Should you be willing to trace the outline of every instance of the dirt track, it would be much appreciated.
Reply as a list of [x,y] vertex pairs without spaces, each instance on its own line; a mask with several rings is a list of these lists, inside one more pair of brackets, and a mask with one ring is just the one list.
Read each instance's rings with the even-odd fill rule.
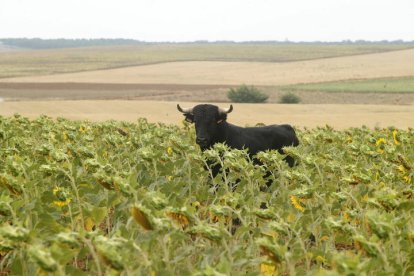
[[[297,105],[262,104],[235,104],[233,113],[229,117],[230,122],[241,125],[254,125],[259,122],[267,124],[282,123],[288,123],[300,127],[308,127],[323,126],[327,124],[339,129],[351,127],[358,127],[365,125],[371,128],[393,126],[401,128],[414,127],[414,106],[376,105]],[[71,119],[87,119],[93,121],[116,120],[135,121],[140,117],[144,117],[153,122],[159,122],[171,124],[180,124],[183,117],[176,109],[176,102],[130,101],[115,100],[113,101],[44,101],[0,102],[0,115],[10,116],[16,112],[34,119],[42,114],[54,117],[63,117]],[[191,106],[195,103],[179,103],[183,106]]]

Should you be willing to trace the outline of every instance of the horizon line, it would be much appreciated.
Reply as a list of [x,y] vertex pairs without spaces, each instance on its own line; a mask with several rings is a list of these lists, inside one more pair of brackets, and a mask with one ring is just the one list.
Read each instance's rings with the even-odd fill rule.
[[156,43],[220,43],[382,43],[386,42],[413,43],[414,40],[396,39],[367,40],[363,39],[353,39],[331,40],[291,40],[287,39],[283,40],[272,39],[268,40],[211,40],[207,39],[185,40],[181,41],[169,40],[162,40],[156,41],[142,40],[131,38],[103,38],[105,37],[97,38],[66,38],[62,37],[58,38],[31,37],[30,37],[1,37],[0,41],[5,40],[42,40],[46,41],[51,40],[83,40],[87,41],[100,40],[121,40],[140,43],[149,43],[147,44]]

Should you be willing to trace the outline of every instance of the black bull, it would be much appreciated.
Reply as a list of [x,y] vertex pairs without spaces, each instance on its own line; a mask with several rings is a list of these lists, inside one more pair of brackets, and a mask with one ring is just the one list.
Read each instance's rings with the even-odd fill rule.
[[[230,148],[239,149],[247,148],[248,152],[251,157],[260,151],[271,150],[278,150],[279,153],[283,154],[282,148],[286,146],[295,146],[299,145],[299,141],[293,128],[289,124],[279,125],[273,125],[261,127],[249,127],[245,128],[234,125],[227,122],[227,114],[234,110],[232,105],[227,109],[221,109],[214,105],[206,104],[197,105],[192,108],[182,108],[177,104],[177,109],[184,114],[186,120],[195,124],[196,134],[196,142],[203,151],[218,143],[226,143]],[[291,168],[294,164],[294,159],[290,156],[286,156],[285,160]],[[213,178],[218,174],[220,167],[217,166],[212,168]]]

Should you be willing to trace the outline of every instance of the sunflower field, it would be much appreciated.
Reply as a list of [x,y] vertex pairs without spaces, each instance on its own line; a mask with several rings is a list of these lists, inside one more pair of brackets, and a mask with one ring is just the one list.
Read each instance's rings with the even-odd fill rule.
[[[196,145],[194,128],[190,125],[177,126],[148,123],[144,118],[132,123],[113,121],[98,123],[41,117],[34,120],[17,115],[11,117],[0,117],[0,275],[308,275],[411,275],[414,271],[414,130],[359,128],[336,130],[330,127],[297,130],[301,146],[285,148],[285,153],[295,158],[297,166],[290,168],[277,151],[260,152],[256,157],[262,165],[255,165],[244,150],[231,150],[221,143],[203,154]],[[207,161],[221,165],[225,169],[215,179],[211,179]]]

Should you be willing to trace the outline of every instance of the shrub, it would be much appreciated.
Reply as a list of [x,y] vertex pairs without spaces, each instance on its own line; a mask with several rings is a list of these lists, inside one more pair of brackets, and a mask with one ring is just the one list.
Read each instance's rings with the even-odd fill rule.
[[249,86],[243,85],[235,89],[233,88],[232,88],[228,91],[227,96],[231,101],[241,103],[260,103],[265,102],[268,98],[269,96],[253,86]]
[[279,103],[289,104],[293,104],[298,103],[301,101],[300,97],[291,92],[290,92],[283,94],[280,98]]

